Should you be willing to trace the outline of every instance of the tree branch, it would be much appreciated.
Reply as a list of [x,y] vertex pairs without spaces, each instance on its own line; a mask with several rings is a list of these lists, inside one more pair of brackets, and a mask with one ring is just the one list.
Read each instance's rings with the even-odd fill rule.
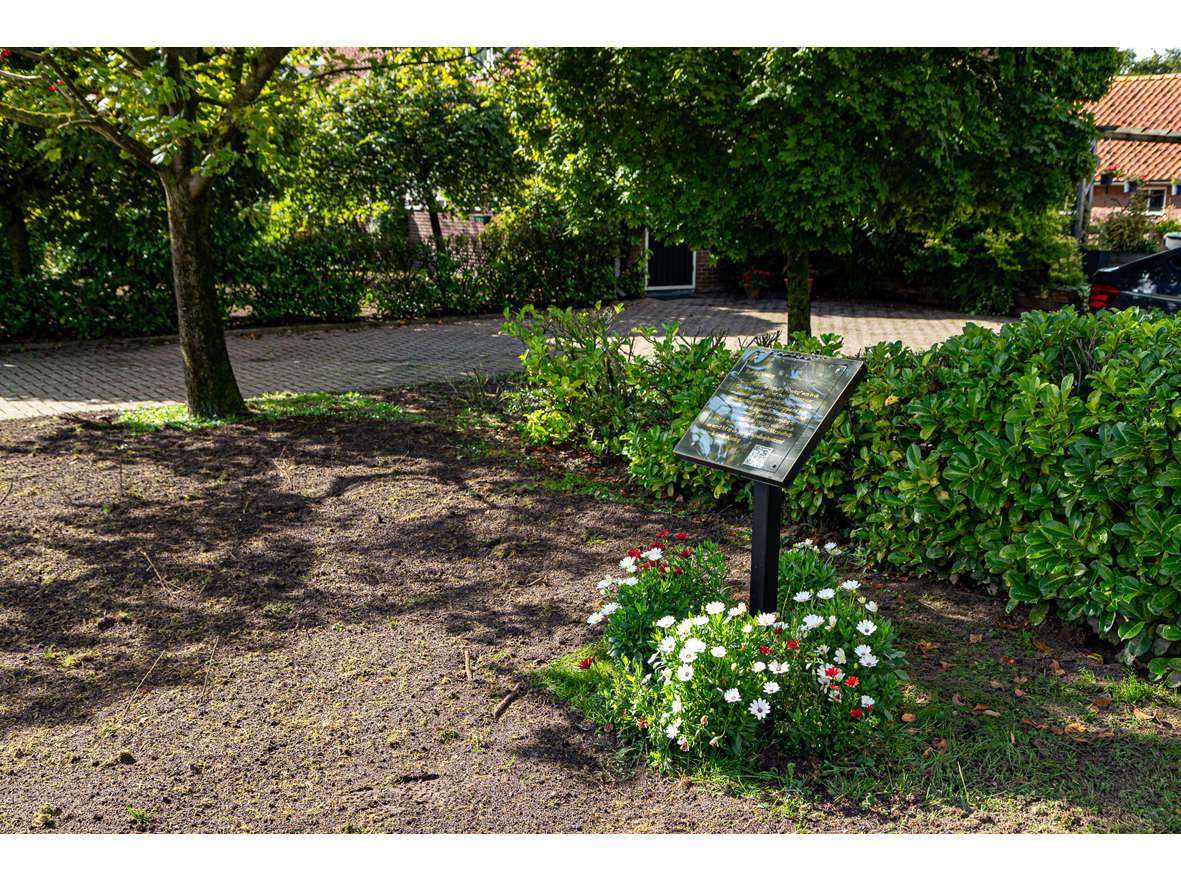
[[5,104],[0,104],[0,116],[15,122],[39,128],[53,128],[70,121],[68,116],[45,114],[22,110]]

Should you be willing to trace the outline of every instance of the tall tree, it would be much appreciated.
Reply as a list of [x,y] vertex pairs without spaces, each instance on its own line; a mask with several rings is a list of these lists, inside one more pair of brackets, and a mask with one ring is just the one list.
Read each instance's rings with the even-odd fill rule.
[[1123,50],[1124,58],[1120,73],[1134,75],[1149,75],[1158,74],[1181,73],[1181,49],[1175,48],[1165,49],[1164,56],[1154,50],[1152,55],[1137,59],[1134,49]]
[[349,219],[382,207],[401,211],[406,201],[427,207],[434,237],[441,247],[443,237],[439,217],[443,202],[461,212],[498,207],[515,193],[525,169],[500,92],[501,77],[497,68],[456,47],[407,50],[391,58],[391,65],[366,77],[340,80],[309,103],[304,113],[298,161],[288,184],[289,199],[302,219]]
[[749,252],[778,250],[786,254],[789,327],[811,333],[807,278],[809,250],[846,248],[850,226],[866,221],[888,229],[905,216],[909,228],[938,228],[972,210],[1005,211],[1018,204],[1033,209],[1057,200],[1090,168],[1094,127],[1081,105],[1102,96],[1121,59],[1115,49],[623,49],[545,49],[528,52],[551,127],[538,151],[544,173],[577,217],[655,227],[666,239],[739,259]]
[[0,116],[17,123],[48,129],[51,134],[83,128],[118,146],[121,156],[154,174],[163,188],[166,203],[188,408],[196,416],[221,417],[246,411],[245,405],[230,364],[214,282],[212,254],[212,188],[216,180],[248,153],[265,162],[280,148],[277,118],[291,105],[297,85],[315,80],[326,64],[339,69],[346,63],[331,53],[308,52],[293,58],[288,48],[54,48],[39,50],[5,49],[0,60]]

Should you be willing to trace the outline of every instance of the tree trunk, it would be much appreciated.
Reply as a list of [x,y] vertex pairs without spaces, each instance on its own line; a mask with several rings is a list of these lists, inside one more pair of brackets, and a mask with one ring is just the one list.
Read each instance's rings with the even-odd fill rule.
[[784,269],[785,284],[787,291],[787,306],[789,333],[801,332],[807,336],[811,336],[809,274],[809,261],[807,249],[796,252],[789,251]]
[[441,254],[445,249],[445,245],[444,238],[442,233],[438,209],[433,203],[429,210],[430,223],[437,250]]
[[187,181],[175,182],[164,180],[167,205],[175,294],[177,302],[181,349],[184,363],[187,403],[190,414],[195,417],[223,418],[248,412],[230,363],[225,338],[223,320],[214,285],[211,230],[212,200],[209,189],[195,199],[188,192]]
[[0,207],[0,222],[3,226],[5,239],[8,247],[14,278],[19,279],[32,275],[33,271],[28,232],[23,220],[23,215],[19,203],[10,203]]

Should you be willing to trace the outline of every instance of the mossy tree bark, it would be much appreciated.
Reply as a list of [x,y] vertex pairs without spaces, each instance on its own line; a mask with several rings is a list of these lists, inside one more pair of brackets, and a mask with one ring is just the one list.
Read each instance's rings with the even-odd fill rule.
[[785,282],[787,293],[787,306],[789,333],[801,332],[808,336],[812,336],[810,320],[809,259],[807,249],[794,252],[789,251],[784,269]]

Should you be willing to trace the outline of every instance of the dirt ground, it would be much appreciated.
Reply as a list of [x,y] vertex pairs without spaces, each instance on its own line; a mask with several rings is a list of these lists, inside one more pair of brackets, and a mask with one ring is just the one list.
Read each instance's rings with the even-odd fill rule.
[[[1021,822],[925,803],[920,793],[883,799],[868,807],[825,797],[819,785],[803,814],[653,771],[619,753],[619,743],[540,687],[526,687],[497,720],[492,710],[542,665],[595,638],[584,621],[598,599],[595,584],[627,550],[662,527],[716,540],[733,559],[735,595],[745,595],[749,546],[726,513],[671,517],[637,504],[603,501],[549,487],[555,465],[532,465],[490,450],[478,428],[456,426],[445,389],[426,387],[390,395],[432,421],[320,420],[309,418],[199,430],[140,433],[57,418],[0,422],[0,523],[0,832],[369,832],[732,832],[1021,831]],[[955,599],[957,628],[974,629],[1000,615],[1001,603],[980,593],[927,583],[886,581],[882,610],[891,615],[925,595]],[[914,659],[915,675],[938,676],[937,662]]]

